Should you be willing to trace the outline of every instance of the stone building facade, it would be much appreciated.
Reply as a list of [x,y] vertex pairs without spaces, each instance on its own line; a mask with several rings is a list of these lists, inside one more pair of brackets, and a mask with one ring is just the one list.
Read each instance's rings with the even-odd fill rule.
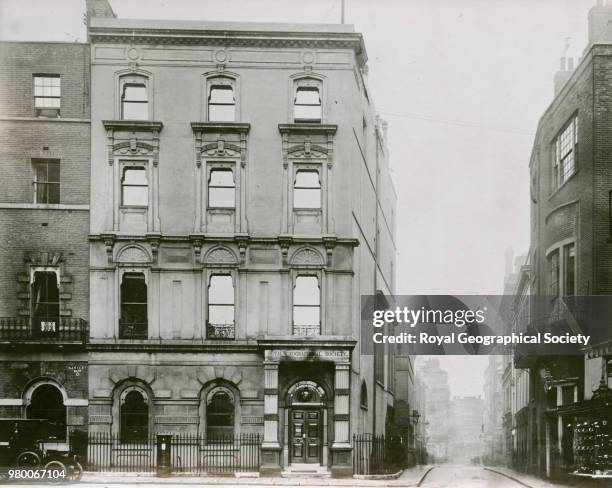
[[108,432],[131,440],[162,432],[196,433],[211,438],[221,435],[263,434],[262,473],[274,474],[291,465],[309,463],[324,466],[337,476],[351,475],[351,434],[383,431],[393,420],[394,361],[363,355],[360,348],[360,294],[393,293],[395,252],[395,195],[389,172],[384,125],[375,115],[363,74],[366,54],[362,36],[349,25],[315,25],[115,19],[111,9],[90,9],[88,31],[91,53],[91,209],[89,231],[90,336],[89,345],[89,432]]
[[89,48],[86,44],[66,43],[2,42],[0,46],[0,239],[0,290],[0,418],[49,418],[55,423],[50,435],[65,447],[68,430],[88,430],[88,367],[86,345],[89,304],[88,286],[89,282],[88,264],[90,119],[89,100]]

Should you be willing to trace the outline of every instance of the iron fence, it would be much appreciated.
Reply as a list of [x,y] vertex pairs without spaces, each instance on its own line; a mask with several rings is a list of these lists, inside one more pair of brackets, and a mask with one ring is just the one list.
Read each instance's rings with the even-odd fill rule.
[[[221,474],[232,474],[238,472],[258,472],[261,462],[260,453],[262,436],[258,434],[242,434],[238,436],[223,436],[210,439],[194,434],[175,434],[171,436],[170,447],[171,472],[188,475]],[[86,470],[101,472],[153,472],[157,469],[158,438],[153,436],[140,441],[124,442],[118,435],[105,433],[75,434],[70,437],[71,451],[78,455]]]
[[407,466],[407,439],[401,436],[392,436],[365,434],[357,434],[353,436],[353,473],[357,475],[364,475],[387,474],[394,473]]

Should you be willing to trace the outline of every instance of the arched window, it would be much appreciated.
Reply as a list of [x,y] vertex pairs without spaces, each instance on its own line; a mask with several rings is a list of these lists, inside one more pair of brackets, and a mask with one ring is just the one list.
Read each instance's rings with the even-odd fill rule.
[[142,76],[129,76],[122,79],[121,88],[121,118],[129,120],[145,120],[149,119],[149,100],[147,82],[147,78]]
[[233,84],[228,79],[228,82],[222,84],[212,81],[213,84],[209,85],[208,102],[208,121],[232,122],[235,121],[236,103]]
[[120,434],[121,442],[125,443],[144,442],[148,439],[149,429],[149,407],[146,396],[139,389],[133,388],[121,396],[120,415]]
[[124,273],[122,278],[121,289],[121,302],[120,339],[146,339],[148,335],[147,289],[144,273]]
[[318,335],[320,332],[320,294],[319,281],[317,276],[301,275],[296,278],[293,294],[293,318],[294,334],[303,336],[310,335]]
[[[32,394],[30,403],[26,410],[26,416],[30,419],[44,419],[48,420],[50,425],[48,434],[60,441],[66,441],[66,427],[67,423],[66,416],[66,410],[62,393],[56,386],[49,384],[42,384],[34,389]],[[40,434],[45,438],[45,433]]]
[[32,291],[31,295],[32,321],[33,333],[36,335],[50,335],[58,332],[59,328],[59,321],[60,303],[59,294],[58,277],[56,273],[51,271],[35,271],[33,275]]
[[206,409],[206,427],[208,440],[211,441],[234,437],[234,419],[235,411],[233,395],[226,388],[216,388],[209,392]]

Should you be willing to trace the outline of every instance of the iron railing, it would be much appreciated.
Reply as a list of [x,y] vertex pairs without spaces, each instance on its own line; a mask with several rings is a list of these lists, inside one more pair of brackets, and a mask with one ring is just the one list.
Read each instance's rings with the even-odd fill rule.
[[42,321],[38,320],[33,320],[27,317],[0,317],[0,341],[20,342],[29,341],[56,343],[79,342],[83,344],[87,342],[89,333],[88,324],[85,320],[78,318],[66,318],[64,317]]
[[216,324],[206,323],[206,338],[209,339],[227,340],[231,340],[235,339],[235,324]]
[[148,322],[135,322],[131,321],[119,320],[119,339],[136,339],[141,340],[148,339]]
[[355,434],[353,437],[353,474],[360,475],[389,474],[398,472],[402,468],[406,467],[408,459],[407,454],[407,439],[401,436],[392,436],[365,434]]
[[[243,434],[236,436],[222,436],[211,439],[195,434],[175,434],[171,436],[170,446],[171,472],[187,475],[222,474],[230,474],[238,472],[258,472],[261,462],[261,452],[262,436],[258,434]],[[106,433],[80,434],[70,436],[70,450],[78,456],[86,470],[101,472],[154,472],[157,467],[158,439],[153,435],[139,441],[122,442],[119,435]]]

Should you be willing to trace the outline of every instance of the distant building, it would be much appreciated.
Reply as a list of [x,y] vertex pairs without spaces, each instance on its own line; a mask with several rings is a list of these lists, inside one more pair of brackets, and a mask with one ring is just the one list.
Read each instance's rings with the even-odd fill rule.
[[425,428],[426,448],[429,462],[443,462],[448,460],[449,454],[450,430],[450,391],[448,383],[448,373],[440,367],[439,360],[434,357],[420,362],[417,376],[421,379],[425,392],[425,405],[426,417]]
[[449,415],[448,444],[448,456],[454,462],[463,462],[465,463],[479,461],[483,452],[483,444],[482,431],[484,407],[484,400],[479,396],[469,396],[465,397],[454,397],[450,403]]

